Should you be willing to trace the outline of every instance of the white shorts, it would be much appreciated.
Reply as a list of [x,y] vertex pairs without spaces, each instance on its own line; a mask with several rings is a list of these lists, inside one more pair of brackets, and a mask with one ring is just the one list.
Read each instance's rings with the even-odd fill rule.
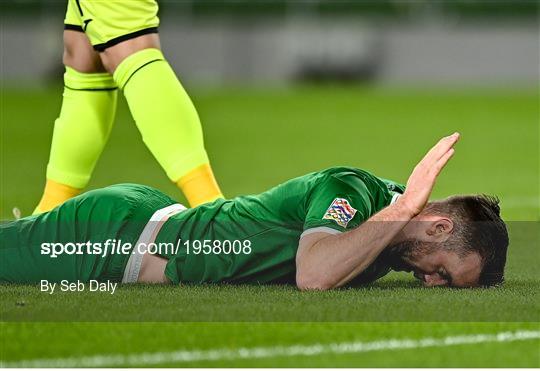
[[141,250],[143,250],[142,247],[147,246],[151,243],[154,242],[160,230],[166,221],[172,216],[186,210],[186,207],[180,204],[174,204],[158,210],[152,215],[142,232],[136,244],[133,248],[132,252],[125,268],[122,283],[133,283],[137,282],[144,254]]

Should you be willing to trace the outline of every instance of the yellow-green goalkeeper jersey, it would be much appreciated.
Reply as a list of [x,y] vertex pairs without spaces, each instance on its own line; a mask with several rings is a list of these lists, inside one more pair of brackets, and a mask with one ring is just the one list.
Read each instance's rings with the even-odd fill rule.
[[[312,173],[288,181],[258,195],[243,196],[228,200],[221,199],[175,215],[165,223],[156,239],[156,243],[175,243],[175,249],[163,255],[169,259],[165,274],[174,283],[207,283],[219,282],[242,283],[295,283],[295,259],[299,241],[303,233],[320,230],[332,233],[338,233],[355,228],[371,216],[390,204],[405,189],[402,185],[375,176],[366,171],[349,167],[337,167]],[[378,279],[391,269],[379,258],[351,283],[363,284]]]

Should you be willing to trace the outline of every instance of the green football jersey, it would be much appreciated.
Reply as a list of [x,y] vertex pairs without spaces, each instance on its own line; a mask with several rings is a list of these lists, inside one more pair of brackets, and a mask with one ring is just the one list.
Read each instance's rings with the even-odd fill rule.
[[[348,167],[337,167],[308,174],[288,181],[258,195],[241,196],[230,200],[220,200],[185,211],[170,218],[163,226],[157,237],[156,244],[175,242],[175,249],[161,254],[169,259],[165,274],[174,283],[206,283],[218,282],[241,283],[295,283],[295,258],[301,234],[316,229],[333,233],[338,233],[355,228],[380,210],[389,205],[396,196],[404,191],[403,185],[377,177],[364,170]],[[379,258],[350,284],[362,284],[370,282],[388,273],[389,267]]]

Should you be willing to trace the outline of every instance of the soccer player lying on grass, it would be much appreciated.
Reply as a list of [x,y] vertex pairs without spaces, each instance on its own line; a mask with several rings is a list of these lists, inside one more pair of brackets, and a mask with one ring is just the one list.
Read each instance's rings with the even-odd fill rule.
[[[414,169],[405,187],[355,168],[339,167],[313,173],[288,181],[261,194],[226,200],[221,199],[187,210],[166,195],[152,188],[131,184],[117,185],[85,193],[44,214],[5,223],[0,227],[0,282],[36,283],[45,280],[56,282],[63,280],[163,283],[294,283],[302,290],[311,289],[325,290],[344,286],[370,283],[392,270],[412,271],[427,286],[443,285],[457,287],[491,286],[502,282],[508,242],[508,235],[496,199],[484,196],[456,196],[428,203],[437,176],[454,153],[453,147],[460,136],[456,133],[439,141]],[[153,244],[158,250],[156,255],[145,250]],[[121,252],[120,245],[128,247]]]

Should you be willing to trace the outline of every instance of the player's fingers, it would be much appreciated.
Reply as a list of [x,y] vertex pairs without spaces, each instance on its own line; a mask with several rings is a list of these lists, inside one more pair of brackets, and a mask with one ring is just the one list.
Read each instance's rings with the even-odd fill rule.
[[455,152],[454,148],[450,148],[437,162],[435,166],[436,174],[437,175],[438,175],[454,154]]
[[460,135],[457,132],[449,136],[444,137],[428,152],[424,158],[427,161],[431,161],[435,162],[442,158],[447,152],[451,148],[452,148],[459,139]]
[[452,148],[458,140],[459,138],[459,133],[455,133],[451,135],[443,138],[439,141],[439,142],[434,148],[434,150],[432,154],[434,158],[434,159],[438,160],[446,154],[450,148]]

